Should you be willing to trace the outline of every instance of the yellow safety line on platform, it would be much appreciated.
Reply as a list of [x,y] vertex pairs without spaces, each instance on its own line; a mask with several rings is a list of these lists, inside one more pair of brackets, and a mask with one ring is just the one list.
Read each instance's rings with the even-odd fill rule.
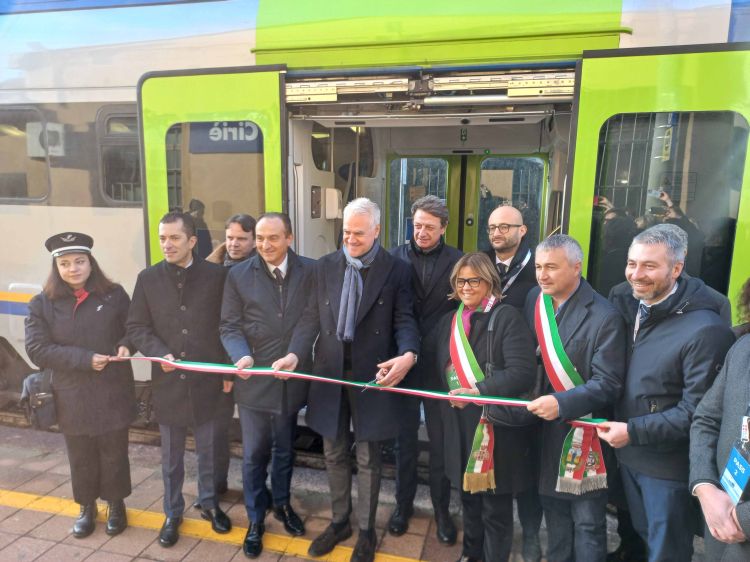
[[[33,494],[0,489],[0,505],[20,509],[25,509],[73,517],[78,517],[80,506],[72,500],[50,496],[41,496]],[[324,560],[328,562],[346,562],[351,558],[352,548],[348,547],[338,546],[325,557],[313,558],[306,554],[311,541],[303,538],[285,536],[266,532],[263,537],[264,549],[286,555],[291,555],[311,560]],[[247,529],[235,526],[229,533],[221,535],[213,532],[208,521],[185,517],[180,527],[180,534],[198,539],[242,546]],[[160,530],[164,520],[164,514],[155,512],[127,508],[129,526],[155,530]],[[417,559],[382,553],[376,553],[375,562],[415,562]],[[98,520],[102,522],[106,521],[106,506],[100,503]]]

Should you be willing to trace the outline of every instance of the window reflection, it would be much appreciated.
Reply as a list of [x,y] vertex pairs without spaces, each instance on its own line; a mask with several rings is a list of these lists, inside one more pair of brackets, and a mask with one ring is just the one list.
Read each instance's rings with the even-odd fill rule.
[[654,224],[665,222],[679,225],[688,234],[688,251],[685,268],[689,275],[701,277],[708,285],[725,294],[728,288],[732,251],[747,144],[748,124],[741,115],[731,112],[672,112],[664,113],[621,114],[610,118],[602,127],[600,135],[589,263],[589,279],[598,291],[606,295],[614,285],[625,280],[624,273],[627,250],[634,235]]

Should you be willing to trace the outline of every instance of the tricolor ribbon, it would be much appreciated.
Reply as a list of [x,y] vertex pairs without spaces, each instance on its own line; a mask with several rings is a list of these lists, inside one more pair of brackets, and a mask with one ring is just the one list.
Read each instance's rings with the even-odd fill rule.
[[[591,491],[607,488],[606,471],[601,445],[594,426],[574,422],[564,441],[561,453],[556,491],[578,495]],[[535,328],[546,373],[551,384],[556,392],[564,392],[583,384],[583,380],[565,352],[559,333],[551,296],[540,293],[535,306]],[[583,419],[591,419],[590,414]]]
[[[275,376],[279,375],[287,378],[355,387],[362,389],[371,389],[430,399],[459,401],[481,405],[499,405],[521,407],[526,407],[529,401],[520,399],[500,397],[464,395],[451,395],[445,392],[405,388],[406,387],[384,387],[372,382],[359,382],[326,377],[305,373],[291,371],[275,370],[270,367],[253,367],[240,370],[233,365],[171,360],[159,357],[134,356],[125,358],[111,357],[109,361],[145,361],[170,366],[182,371],[211,374],[237,375],[241,373],[256,376]],[[594,428],[606,419],[579,419],[568,422],[576,426],[586,426]]]

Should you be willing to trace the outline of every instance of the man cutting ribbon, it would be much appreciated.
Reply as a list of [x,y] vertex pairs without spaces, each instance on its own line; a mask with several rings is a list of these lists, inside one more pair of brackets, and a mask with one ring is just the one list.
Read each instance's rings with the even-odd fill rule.
[[571,427],[566,420],[598,413],[612,405],[620,395],[624,381],[626,338],[624,324],[616,310],[581,277],[583,254],[579,243],[567,235],[553,235],[537,246],[535,259],[538,288],[529,293],[526,303],[526,318],[536,335],[541,366],[547,375],[546,394],[528,404],[528,410],[543,419],[540,483],[540,493],[549,532],[548,558],[552,560],[603,561],[606,557],[606,464],[601,445],[594,429],[589,427]]

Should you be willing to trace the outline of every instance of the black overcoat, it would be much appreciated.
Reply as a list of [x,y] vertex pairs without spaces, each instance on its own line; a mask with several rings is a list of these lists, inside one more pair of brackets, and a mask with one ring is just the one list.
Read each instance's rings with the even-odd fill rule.
[[[226,268],[206,261],[195,255],[191,266],[185,269],[163,261],[142,271],[138,276],[127,322],[128,338],[143,355],[162,357],[170,353],[178,360],[218,363],[226,363],[226,356],[219,337],[219,321]],[[161,424],[177,426],[196,426],[213,419],[222,388],[222,379],[220,375],[177,370],[166,373],[155,362],[152,366],[153,398],[156,421]]]
[[[506,273],[501,279],[501,287],[505,288],[506,285],[515,272],[517,267],[521,265],[530,251],[530,258],[520,271],[510,286],[504,291],[502,301],[505,304],[513,306],[519,310],[523,310],[527,296],[530,290],[538,286],[535,271],[535,261],[534,250],[529,244],[525,236],[521,240],[517,250],[511,262],[510,267]],[[493,249],[489,249],[486,253],[494,265],[496,262],[496,255]]]
[[31,360],[39,367],[53,370],[52,381],[59,427],[65,435],[99,435],[127,427],[135,418],[136,408],[133,374],[130,362],[111,362],[101,371],[92,370],[91,363],[94,354],[116,355],[119,346],[128,344],[125,334],[125,324],[128,312],[129,298],[123,288],[118,285],[106,295],[91,294],[74,310],[76,299],[72,294],[68,297],[51,300],[43,293],[36,295],[29,304],[29,315],[26,320],[26,350]]
[[[248,355],[253,357],[255,366],[271,366],[274,361],[286,355],[293,331],[302,316],[311,292],[313,260],[298,256],[289,249],[287,274],[284,279],[284,307],[281,302],[278,283],[271,275],[265,262],[258,254],[231,269],[226,280],[222,308],[220,328],[222,342],[233,363]],[[248,379],[234,378],[234,397],[238,405],[273,414],[293,414],[306,404],[309,383],[294,379],[283,381],[270,376],[252,376]],[[311,366],[311,353],[301,358],[297,370],[308,373]]]
[[[357,317],[354,338],[351,344],[352,380],[367,382],[374,380],[378,363],[410,351],[418,354],[420,346],[418,327],[413,314],[410,266],[380,248],[365,278],[363,291]],[[338,251],[318,259],[314,267],[314,283],[305,312],[293,335],[289,349],[299,357],[307,355],[316,338],[313,373],[330,378],[342,379],[344,366],[344,344],[337,339],[336,331],[340,300],[346,262],[343,252]],[[402,398],[392,393],[374,390],[355,392],[354,409],[354,428],[356,441],[378,441],[396,437],[400,430]],[[312,383],[310,387],[306,420],[310,427],[325,437],[332,439],[336,436],[342,397],[342,387],[336,384],[324,383]]]
[[[585,383],[566,392],[554,392],[541,363],[537,367],[542,370],[543,394],[552,394],[557,399],[559,407],[559,420],[542,422],[540,475],[539,492],[544,495],[573,499],[581,496],[555,492],[563,443],[571,427],[566,421],[593,413],[594,417],[611,418],[611,409],[622,393],[626,369],[627,336],[624,323],[620,314],[606,299],[594,291],[586,279],[581,279],[579,287],[565,303],[558,324],[558,330],[566,353]],[[540,291],[538,287],[528,293],[525,311],[526,321],[534,332],[534,308]],[[614,469],[615,460],[610,448],[604,442],[605,465],[610,471]],[[586,494],[606,493],[606,489]]]
[[[454,266],[463,254],[460,250],[444,244],[439,252],[429,284],[425,287],[422,283],[418,270],[419,262],[410,242],[392,249],[391,254],[409,264],[412,271],[412,285],[414,293],[414,314],[419,327],[420,336],[424,340],[437,325],[443,315],[457,308],[458,302],[448,297],[452,290],[450,283],[450,275]],[[430,377],[429,373],[435,368],[434,357],[423,353],[419,361],[409,373],[402,384],[411,388],[426,388],[425,383]]]
[[[485,380],[476,385],[482,395],[517,397],[531,388],[535,380],[535,362],[533,340],[520,312],[510,305],[496,304],[500,308],[496,320],[493,341],[493,358],[495,369],[490,373],[485,373]],[[534,428],[507,428],[494,425],[494,466],[496,485],[496,493],[503,494],[520,492],[534,486],[534,472],[531,465],[533,452],[530,434]],[[482,407],[471,404],[461,409],[451,407],[449,402],[441,400],[441,410],[443,418],[446,474],[455,488],[462,489],[463,477],[474,436],[482,411]],[[442,317],[437,328],[429,337],[425,347],[425,353],[435,353],[436,363],[440,367],[432,373],[434,385],[445,391],[449,390],[445,378],[445,369],[450,359],[449,345],[452,320],[455,313],[451,312]],[[484,366],[488,361],[488,325],[491,313],[475,312],[471,317],[471,327],[468,338],[479,365]]]

